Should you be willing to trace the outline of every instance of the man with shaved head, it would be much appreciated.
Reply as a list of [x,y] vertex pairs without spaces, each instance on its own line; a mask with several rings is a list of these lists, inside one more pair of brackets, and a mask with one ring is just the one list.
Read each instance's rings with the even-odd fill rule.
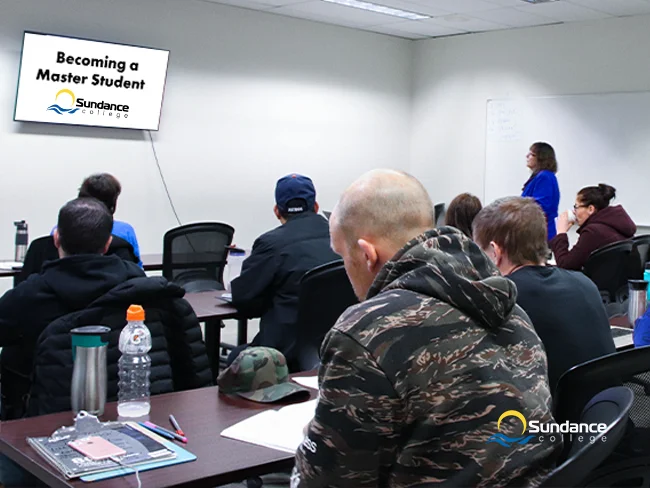
[[344,487],[471,486],[538,486],[552,469],[562,444],[561,436],[527,436],[522,419],[552,422],[545,351],[526,314],[516,305],[515,284],[501,276],[492,262],[468,237],[452,227],[433,228],[433,208],[426,190],[414,177],[399,171],[377,170],[364,175],[345,191],[330,217],[331,247],[344,258],[345,268],[361,303],[348,309],[326,337],[321,348],[320,391],[316,413],[297,452],[291,487]]

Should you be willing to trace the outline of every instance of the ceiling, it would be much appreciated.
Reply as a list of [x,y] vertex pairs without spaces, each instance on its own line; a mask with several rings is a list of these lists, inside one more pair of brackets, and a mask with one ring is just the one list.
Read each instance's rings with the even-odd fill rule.
[[524,0],[364,0],[385,6],[431,16],[427,20],[407,20],[389,15],[359,9],[319,0],[202,0],[207,2],[224,4],[276,14],[365,30],[411,39],[420,39],[552,24],[595,20],[614,17],[650,14],[650,0],[561,0],[532,4]]

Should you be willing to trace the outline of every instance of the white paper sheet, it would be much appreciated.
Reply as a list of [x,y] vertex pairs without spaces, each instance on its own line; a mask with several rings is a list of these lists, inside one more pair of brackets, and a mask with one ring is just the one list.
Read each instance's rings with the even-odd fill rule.
[[296,377],[292,378],[295,382],[301,385],[306,387],[315,389],[319,389],[318,378],[318,376],[311,376],[307,377]]
[[221,434],[222,436],[294,454],[304,439],[304,430],[307,424],[312,420],[316,407],[317,399],[312,401],[286,406],[278,410],[268,410],[255,415],[224,430]]

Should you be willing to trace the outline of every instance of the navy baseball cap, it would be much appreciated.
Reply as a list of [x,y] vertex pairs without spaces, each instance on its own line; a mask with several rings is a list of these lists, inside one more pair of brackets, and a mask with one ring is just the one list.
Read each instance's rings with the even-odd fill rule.
[[277,206],[282,212],[290,214],[295,214],[314,209],[316,198],[316,192],[312,180],[308,177],[297,174],[290,174],[278,180],[276,185],[275,196]]

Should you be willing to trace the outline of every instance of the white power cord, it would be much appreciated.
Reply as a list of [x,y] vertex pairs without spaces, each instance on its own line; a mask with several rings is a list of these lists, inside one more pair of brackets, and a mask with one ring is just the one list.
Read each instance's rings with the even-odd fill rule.
[[142,488],[142,485],[141,480],[139,476],[139,471],[137,467],[124,463],[118,458],[114,456],[109,458],[112,461],[116,463],[125,468],[133,470],[136,477],[137,483],[137,488]]

